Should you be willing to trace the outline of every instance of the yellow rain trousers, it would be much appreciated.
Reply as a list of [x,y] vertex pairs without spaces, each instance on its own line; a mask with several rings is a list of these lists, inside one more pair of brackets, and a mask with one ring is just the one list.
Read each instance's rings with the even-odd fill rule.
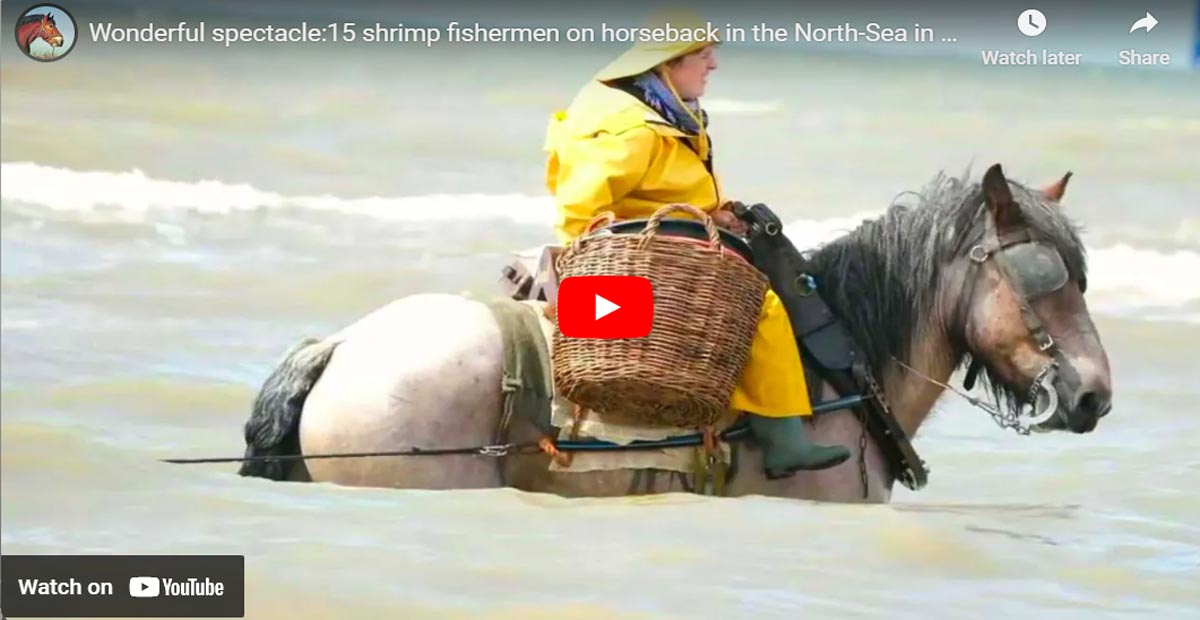
[[[558,112],[550,119],[545,147],[548,154],[546,185],[557,201],[559,216],[556,228],[560,241],[566,243],[581,234],[589,221],[600,212],[611,211],[620,219],[647,218],[664,205],[683,202],[711,212],[721,204],[719,181],[686,141],[695,139],[668,124],[662,117],[635,97],[594,80],[584,87],[567,110]],[[731,408],[773,418],[811,414],[811,405],[796,342],[787,315],[777,295],[768,290],[760,315],[747,366],[732,396]]]

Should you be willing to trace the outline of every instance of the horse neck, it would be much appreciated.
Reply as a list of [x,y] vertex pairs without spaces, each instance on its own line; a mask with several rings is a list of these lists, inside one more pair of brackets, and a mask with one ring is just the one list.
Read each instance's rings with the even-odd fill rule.
[[[892,362],[884,366],[883,387],[891,410],[901,427],[910,437],[914,436],[943,392],[944,388]],[[936,317],[931,317],[927,324],[914,332],[914,341],[907,359],[904,363],[938,382],[946,383],[961,360],[962,354],[956,351]]]
[[37,39],[40,32],[40,22],[35,22],[22,26],[18,30],[17,37],[22,47],[26,50],[28,50],[33,41]]

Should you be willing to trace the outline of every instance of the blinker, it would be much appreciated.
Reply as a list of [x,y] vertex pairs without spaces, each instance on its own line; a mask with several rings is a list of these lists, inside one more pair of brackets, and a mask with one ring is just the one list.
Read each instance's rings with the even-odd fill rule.
[[1033,299],[1058,291],[1066,284],[1069,278],[1069,273],[1059,253],[1052,247],[1034,242],[1027,242],[1009,246],[1001,250],[1007,266],[1027,297]]

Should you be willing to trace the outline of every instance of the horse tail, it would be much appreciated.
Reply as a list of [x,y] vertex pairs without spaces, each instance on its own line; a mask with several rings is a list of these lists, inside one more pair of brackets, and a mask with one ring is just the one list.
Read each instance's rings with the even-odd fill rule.
[[[281,362],[265,381],[254,402],[251,415],[244,428],[244,436],[246,444],[245,457],[300,455],[299,426],[302,410],[307,396],[321,376],[337,346],[337,341],[308,338],[293,346],[284,356]],[[295,463],[293,459],[273,460],[256,459],[243,462],[238,474],[283,481],[288,478]]]

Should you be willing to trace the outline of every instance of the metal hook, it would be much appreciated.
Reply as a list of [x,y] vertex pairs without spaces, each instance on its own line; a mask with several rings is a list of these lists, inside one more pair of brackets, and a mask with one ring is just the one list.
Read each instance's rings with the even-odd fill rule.
[[[1034,384],[1030,392],[1034,395],[1031,400],[1028,427],[1035,428],[1040,426],[1055,416],[1058,412],[1059,397],[1056,389],[1054,389],[1053,383],[1056,372],[1052,365],[1049,371],[1045,372]],[[1037,412],[1037,391],[1045,392],[1049,401],[1047,406],[1041,413]]]

